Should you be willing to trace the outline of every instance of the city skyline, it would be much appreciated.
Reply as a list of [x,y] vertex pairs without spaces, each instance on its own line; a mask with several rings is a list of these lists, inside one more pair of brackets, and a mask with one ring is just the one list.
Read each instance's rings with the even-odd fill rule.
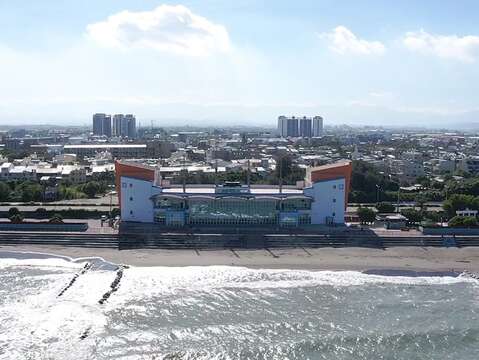
[[479,32],[477,28],[477,3],[463,0],[460,7],[453,1],[442,1],[426,4],[407,1],[392,5],[384,1],[343,2],[339,5],[330,1],[271,2],[267,3],[245,2],[187,1],[167,4],[155,1],[86,1],[81,3],[52,1],[0,4],[0,17],[5,29],[0,36],[0,72],[3,82],[0,92],[0,124],[88,124],[92,113],[108,108],[114,113],[135,113],[146,125],[152,120],[166,124],[245,125],[275,126],[278,114],[311,116],[319,112],[330,125],[344,124],[419,125],[431,127],[446,127],[475,124],[479,118],[479,109],[475,97],[478,87]]

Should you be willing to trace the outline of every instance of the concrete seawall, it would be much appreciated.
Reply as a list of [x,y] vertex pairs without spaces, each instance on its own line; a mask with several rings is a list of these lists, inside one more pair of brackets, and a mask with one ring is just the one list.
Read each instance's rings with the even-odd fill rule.
[[179,249],[185,248],[196,249],[243,248],[255,248],[334,247],[360,247],[383,248],[396,246],[449,247],[479,246],[479,236],[466,237],[462,236],[451,237],[431,236],[375,236],[358,232],[330,234],[288,234],[282,233],[260,234],[189,233],[174,232],[166,233],[149,233],[129,232],[116,234],[68,233],[11,232],[0,232],[0,245],[5,246],[12,245],[57,245],[73,247],[106,248],[112,248],[122,250],[148,248]]

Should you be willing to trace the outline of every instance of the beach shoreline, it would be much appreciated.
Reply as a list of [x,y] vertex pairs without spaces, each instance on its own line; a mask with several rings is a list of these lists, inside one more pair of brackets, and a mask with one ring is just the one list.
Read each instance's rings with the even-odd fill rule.
[[257,269],[293,269],[316,270],[350,270],[367,272],[382,271],[440,272],[459,273],[465,270],[473,272],[479,272],[479,247],[457,248],[444,248],[396,247],[384,249],[362,248],[292,248],[258,249],[184,250],[141,249],[129,250],[119,250],[108,248],[69,247],[49,245],[41,246],[27,245],[23,246],[0,246],[0,257],[14,257],[14,252],[26,259],[34,253],[43,257],[67,257],[74,260],[84,258],[99,258],[114,264],[123,264],[139,267],[164,266],[212,266],[216,265],[245,267]]

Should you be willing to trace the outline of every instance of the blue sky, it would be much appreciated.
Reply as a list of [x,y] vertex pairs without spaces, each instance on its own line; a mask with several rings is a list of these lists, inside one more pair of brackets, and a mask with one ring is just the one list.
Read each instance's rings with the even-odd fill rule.
[[133,112],[144,124],[154,120],[156,124],[252,124],[273,126],[279,114],[323,115],[326,124],[443,125],[473,123],[479,120],[479,3],[475,1],[235,1],[208,0],[167,3],[147,0],[19,1],[0,1],[0,125],[36,123],[88,124],[93,112]]

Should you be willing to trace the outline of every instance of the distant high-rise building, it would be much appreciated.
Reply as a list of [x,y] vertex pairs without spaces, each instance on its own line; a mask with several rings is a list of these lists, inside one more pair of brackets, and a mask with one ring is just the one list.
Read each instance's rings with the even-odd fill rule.
[[322,136],[323,132],[323,118],[320,116],[315,116],[314,118],[313,116],[312,127],[312,135],[313,137],[317,137]]
[[298,120],[295,116],[291,117],[281,116],[278,119],[278,129],[281,137],[298,137],[299,135]]
[[278,131],[281,137],[316,137],[322,135],[323,121],[322,117],[316,115],[314,118],[306,117],[299,118],[294,116],[290,117],[282,116],[278,116]]
[[312,137],[312,120],[313,119],[304,117],[299,120],[299,136],[302,137]]
[[115,114],[113,117],[113,136],[117,137],[121,137],[122,135],[122,124],[124,117],[124,115],[122,114]]
[[116,136],[121,137],[136,138],[137,134],[136,123],[136,119],[134,115],[130,114],[115,114],[113,117],[113,135]]
[[280,136],[282,137],[286,137],[287,135],[287,118],[284,116],[279,116],[278,119],[278,131]]
[[111,116],[103,113],[97,113],[93,115],[93,134],[95,135],[102,136],[111,137],[112,133],[111,122]]
[[136,124],[136,120],[135,116],[131,114],[126,114],[125,117],[127,124],[127,133],[129,138],[136,138],[137,134]]

